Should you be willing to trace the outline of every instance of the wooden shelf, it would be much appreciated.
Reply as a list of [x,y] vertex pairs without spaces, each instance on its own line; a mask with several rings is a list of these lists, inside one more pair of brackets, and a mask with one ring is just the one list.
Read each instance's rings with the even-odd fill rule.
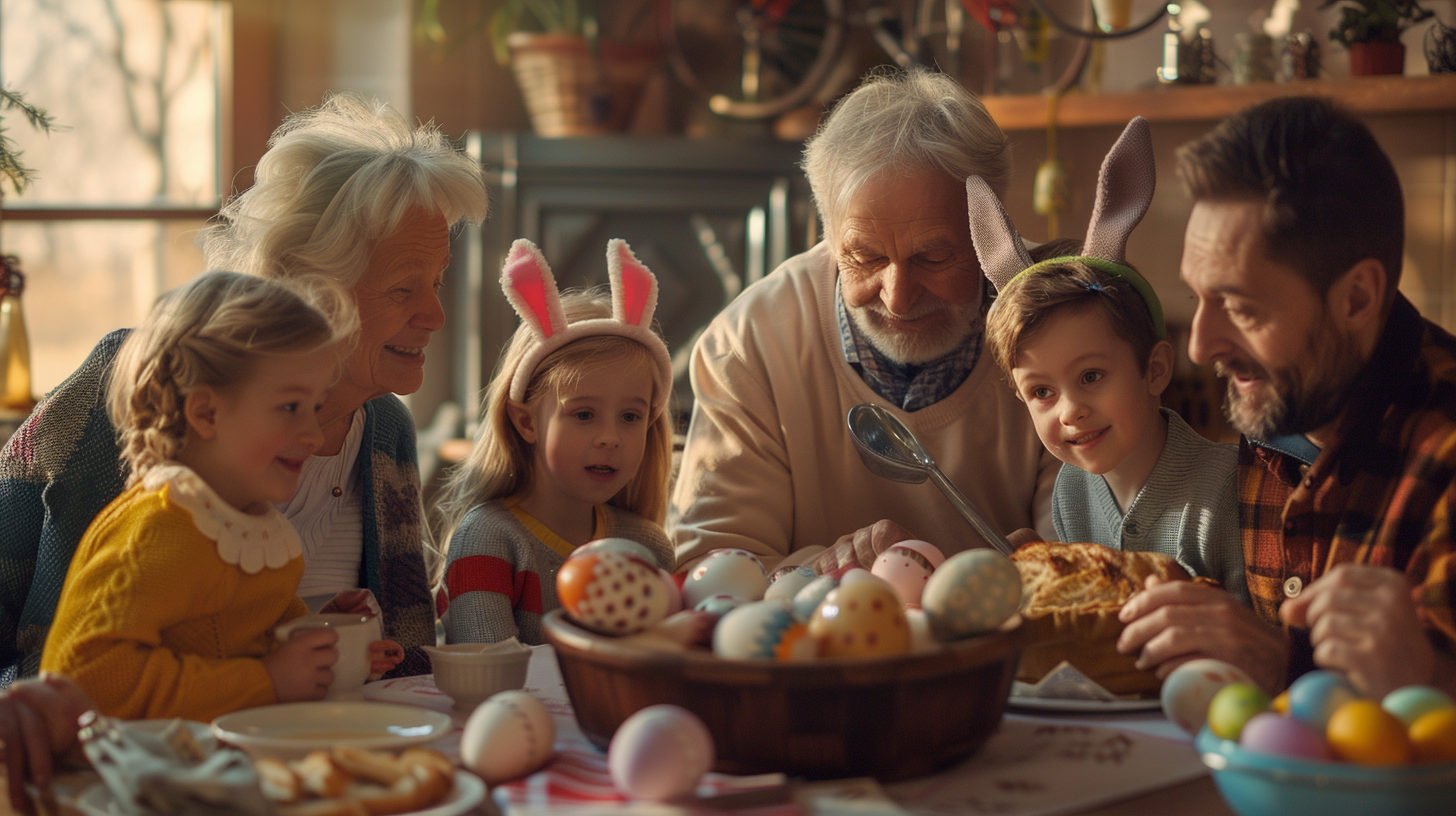
[[[1357,113],[1384,114],[1456,111],[1456,73],[1414,77],[1394,76],[1223,86],[1171,85],[1150,90],[1090,96],[1078,93],[1069,94],[1059,102],[1058,124],[1062,127],[1121,126],[1138,114],[1153,122],[1195,122],[1216,120],[1254,104],[1283,96],[1312,95],[1331,97]],[[1006,131],[1041,129],[1047,124],[1047,98],[1040,95],[988,96],[981,99],[997,123]]]

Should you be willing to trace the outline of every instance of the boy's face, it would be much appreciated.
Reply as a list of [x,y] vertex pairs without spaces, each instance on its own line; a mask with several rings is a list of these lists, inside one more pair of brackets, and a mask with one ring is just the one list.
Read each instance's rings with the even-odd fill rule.
[[1020,349],[1010,376],[1019,398],[1026,402],[1041,441],[1058,459],[1094,474],[1104,475],[1120,467],[1146,465],[1150,473],[1159,451],[1152,445],[1161,441],[1158,398],[1170,378],[1167,364],[1149,365],[1146,373],[1140,372],[1132,347],[1114,333],[1104,310],[1097,308],[1059,309],[1048,318],[1037,335]]

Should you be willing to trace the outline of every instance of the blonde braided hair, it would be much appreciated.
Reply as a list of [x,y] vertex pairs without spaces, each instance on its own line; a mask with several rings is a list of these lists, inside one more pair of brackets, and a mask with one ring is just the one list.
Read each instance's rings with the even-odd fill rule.
[[121,346],[107,386],[107,411],[117,432],[123,467],[130,469],[128,487],[159,463],[176,459],[186,440],[185,400],[192,391],[203,386],[224,390],[247,380],[259,355],[310,351],[342,342],[341,357],[353,345],[359,321],[351,298],[343,289],[323,278],[272,280],[231,272],[216,271],[205,273],[164,296]]

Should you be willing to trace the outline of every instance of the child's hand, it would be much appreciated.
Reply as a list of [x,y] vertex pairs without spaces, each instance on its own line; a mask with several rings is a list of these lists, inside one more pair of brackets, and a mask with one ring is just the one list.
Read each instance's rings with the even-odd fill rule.
[[369,676],[370,681],[381,679],[383,675],[401,663],[405,657],[403,648],[397,642],[390,640],[379,640],[371,643],[369,647],[369,656],[371,668]]
[[34,806],[26,791],[27,782],[38,789],[43,797],[49,795],[52,777],[53,759],[71,751],[77,746],[78,716],[96,705],[70,678],[47,673],[41,679],[20,681],[0,693],[0,754],[3,758],[11,808],[16,812],[29,814],[34,812]]
[[320,614],[329,613],[340,613],[376,616],[382,612],[372,592],[366,588],[355,589],[342,591],[337,594],[319,610]]
[[332,667],[339,657],[336,647],[338,633],[326,628],[302,628],[294,631],[288,641],[262,660],[271,678],[279,703],[322,699],[334,677]]

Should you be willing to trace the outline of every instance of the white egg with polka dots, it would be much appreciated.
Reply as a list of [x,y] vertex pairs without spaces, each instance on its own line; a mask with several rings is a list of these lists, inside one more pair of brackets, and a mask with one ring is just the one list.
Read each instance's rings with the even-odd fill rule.
[[959,553],[949,558],[935,570],[926,584],[920,601],[936,636],[943,640],[953,640],[993,631],[1018,610],[1022,595],[1021,577],[1018,569],[1008,557],[995,550],[979,549]]

